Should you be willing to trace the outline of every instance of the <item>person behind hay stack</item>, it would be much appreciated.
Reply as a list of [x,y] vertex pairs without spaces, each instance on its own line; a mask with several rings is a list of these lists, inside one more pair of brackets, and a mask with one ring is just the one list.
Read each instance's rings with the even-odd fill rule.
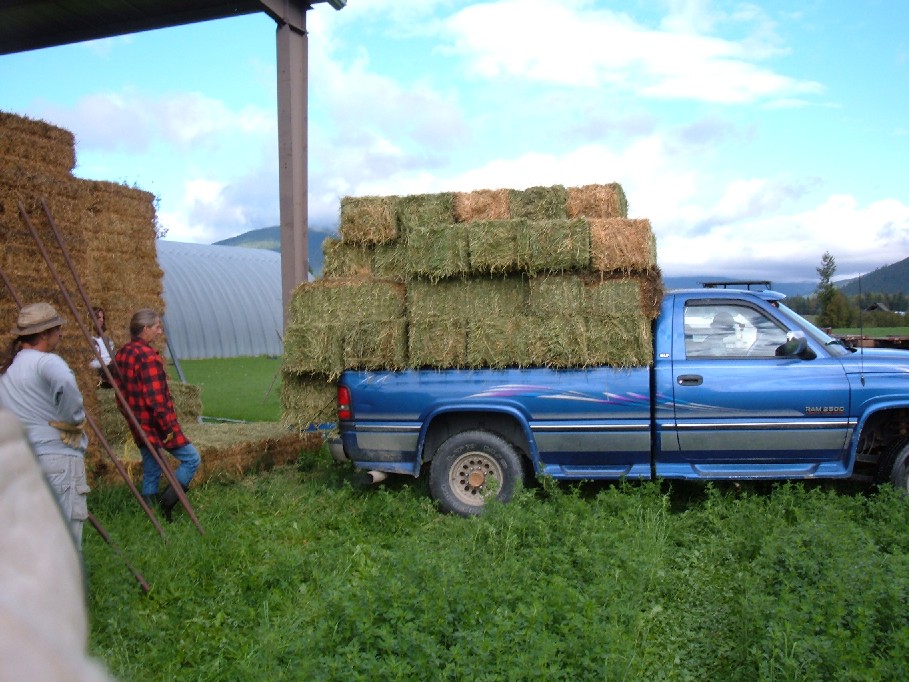
[[101,336],[91,338],[102,361],[99,361],[97,356],[92,358],[89,365],[99,374],[99,388],[111,388],[106,376],[102,370],[102,363],[109,368],[113,374],[114,369],[112,365],[112,356],[114,352],[114,344],[111,338],[107,334],[106,315],[103,307],[93,307],[92,310],[94,316],[102,333]]
[[42,469],[56,495],[63,513],[68,522],[77,547],[81,549],[83,523],[88,518],[87,495],[90,490],[87,484],[84,460],[87,438],[83,430],[85,418],[83,399],[72,370],[62,358],[53,352],[61,341],[63,321],[49,303],[41,302],[24,306],[20,310],[7,356],[0,368],[0,405],[14,413],[23,424]]
[[[134,314],[130,323],[131,340],[116,353],[114,360],[117,369],[114,378],[149,442],[157,450],[165,449],[180,462],[174,474],[184,491],[188,489],[192,479],[201,462],[200,454],[184,434],[177,418],[172,395],[169,389],[165,367],[160,353],[150,344],[164,334],[160,316],[153,309],[141,309]],[[159,501],[166,519],[172,522],[172,512],[179,500],[177,491],[169,484],[159,495],[158,490],[162,471],[156,460],[147,448],[142,433],[137,432],[131,420],[127,420],[141,454],[143,467],[142,496],[151,504]],[[126,413],[121,404],[121,412]]]

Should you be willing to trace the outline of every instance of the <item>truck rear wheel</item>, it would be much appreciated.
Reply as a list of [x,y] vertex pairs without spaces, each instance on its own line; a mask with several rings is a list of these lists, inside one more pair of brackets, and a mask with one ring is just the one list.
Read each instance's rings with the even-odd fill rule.
[[491,496],[502,502],[508,502],[521,486],[523,471],[521,457],[513,445],[499,435],[486,431],[475,430],[458,433],[443,442],[434,455],[430,470],[430,491],[442,510],[463,516],[475,515],[482,512],[487,499]]
[[909,494],[909,440],[902,439],[894,443],[882,460],[882,465],[879,472],[878,481],[882,483],[888,481],[904,494]]

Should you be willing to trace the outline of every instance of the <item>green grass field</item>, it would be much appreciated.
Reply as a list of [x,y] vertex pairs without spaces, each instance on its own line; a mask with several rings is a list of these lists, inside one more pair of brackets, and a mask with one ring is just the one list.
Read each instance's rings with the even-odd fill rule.
[[909,336],[909,327],[904,326],[902,327],[887,327],[869,328],[861,329],[857,327],[840,329],[835,330],[837,335],[856,335],[863,334],[868,337],[873,338],[895,336]]
[[366,491],[350,486],[350,470],[322,454],[309,454],[297,465],[228,485],[208,484],[189,494],[206,534],[202,536],[182,513],[167,529],[165,545],[123,487],[93,491],[90,507],[152,587],[145,596],[123,563],[94,532],[87,531],[84,550],[88,574],[92,651],[122,682],[164,680],[415,680],[905,680],[909,672],[909,504],[890,487],[866,493],[828,484],[705,486],[688,484],[543,485],[526,490],[507,506],[493,506],[485,517],[467,519],[439,514],[428,498],[424,481],[401,476]]
[[[247,421],[279,421],[281,416],[280,395],[280,375],[281,359],[262,356],[222,359],[182,360],[180,364],[188,383],[202,386],[201,397],[204,417],[231,419]],[[175,366],[169,365],[170,381],[179,381]]]

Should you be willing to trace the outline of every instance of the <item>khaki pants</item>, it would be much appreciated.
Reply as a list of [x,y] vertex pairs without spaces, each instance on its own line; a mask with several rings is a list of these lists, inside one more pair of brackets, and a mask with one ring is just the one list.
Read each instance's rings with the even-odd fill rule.
[[87,497],[90,489],[87,484],[84,461],[83,457],[64,455],[40,455],[38,460],[46,478],[54,492],[64,517],[69,523],[77,547],[81,549],[83,523],[88,518]]

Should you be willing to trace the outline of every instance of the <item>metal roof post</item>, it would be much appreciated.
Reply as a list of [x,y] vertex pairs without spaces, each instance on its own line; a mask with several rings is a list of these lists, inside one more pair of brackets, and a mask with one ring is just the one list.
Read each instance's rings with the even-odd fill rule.
[[308,41],[305,22],[306,12],[310,7],[308,2],[284,2],[282,17],[275,17],[278,22],[276,38],[278,74],[279,195],[282,275],[282,298],[285,328],[287,324],[292,292],[298,284],[308,280],[308,256],[307,241],[308,207]]

